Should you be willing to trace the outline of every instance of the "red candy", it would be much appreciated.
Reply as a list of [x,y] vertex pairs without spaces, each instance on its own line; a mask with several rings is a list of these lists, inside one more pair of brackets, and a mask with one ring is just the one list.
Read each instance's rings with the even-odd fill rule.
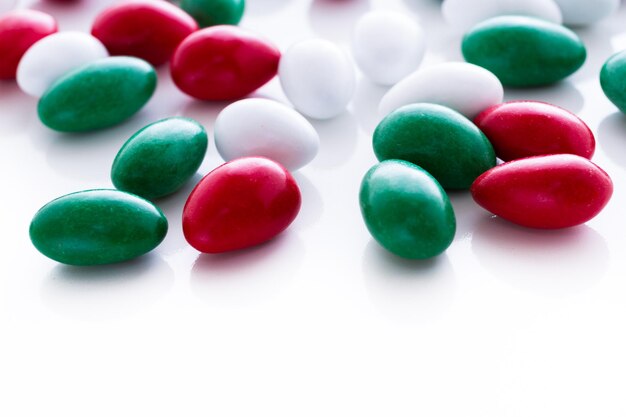
[[138,0],[118,4],[108,8],[98,15],[92,27],[92,35],[99,39],[107,48],[111,55],[126,55],[135,56],[146,60],[156,66],[163,64],[169,60],[177,47],[183,39],[198,29],[197,24],[194,19],[178,7],[164,1],[144,1]]
[[286,169],[274,161],[259,157],[247,157],[234,160],[220,166],[205,176],[192,191],[183,210],[183,231],[186,239],[197,250],[207,253],[218,253],[246,248],[268,241],[280,233],[289,226],[299,212],[301,201],[300,191],[294,179]]
[[613,184],[607,173],[586,158],[568,154],[538,156],[512,161],[493,168],[477,178],[471,188],[472,197],[482,207],[496,215],[517,224],[528,227],[546,229],[554,229],[575,226],[586,222],[594,217],[605,207],[613,194]]
[[530,101],[515,101],[501,104],[491,107],[479,114],[475,120],[475,124],[484,132],[492,144],[499,158],[506,161],[532,156],[562,153],[574,154],[590,159],[595,151],[595,138],[588,126],[577,116],[562,108],[546,103]]
[[21,58],[28,48],[37,41],[57,31],[57,23],[53,17],[45,13],[33,10],[15,10],[0,16],[0,79],[15,79],[17,67]]
[[197,31],[185,39],[176,50],[171,62],[171,71],[174,82],[185,93],[193,97],[204,100],[232,100],[241,98],[251,93],[269,81],[276,75],[281,52],[273,45],[249,32],[234,26],[216,26]]

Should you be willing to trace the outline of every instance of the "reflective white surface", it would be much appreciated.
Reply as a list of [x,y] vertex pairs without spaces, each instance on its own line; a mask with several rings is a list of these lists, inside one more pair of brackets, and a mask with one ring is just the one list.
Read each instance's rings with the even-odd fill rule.
[[[306,416],[623,417],[626,413],[626,274],[626,120],[601,93],[597,75],[604,60],[613,52],[626,48],[626,10],[594,27],[577,30],[589,48],[589,58],[583,69],[568,80],[545,89],[506,90],[506,99],[537,99],[563,106],[586,120],[598,138],[595,160],[614,178],[615,196],[602,214],[585,226],[556,232],[525,230],[495,219],[476,206],[466,192],[451,195],[458,219],[458,237],[445,255],[431,261],[409,262],[390,256],[371,240],[360,217],[357,197],[361,177],[375,161],[370,136],[376,124],[378,102],[386,90],[359,77],[356,95],[348,111],[334,119],[312,122],[322,136],[318,158],[295,175],[303,191],[303,211],[288,232],[268,244],[247,251],[219,256],[200,255],[183,241],[180,217],[185,198],[194,184],[159,202],[170,221],[170,232],[163,244],[152,254],[126,264],[91,269],[61,266],[38,254],[28,240],[28,225],[37,208],[57,196],[81,189],[111,187],[108,170],[123,141],[141,126],[166,116],[183,115],[198,119],[211,131],[215,116],[227,103],[201,103],[186,97],[172,85],[166,68],[161,68],[159,90],[144,110],[123,125],[91,134],[67,135],[48,131],[36,118],[36,100],[23,94],[14,83],[0,83],[1,248],[0,291],[0,416]],[[426,29],[429,46],[424,65],[459,59],[459,35],[444,25],[437,0],[249,0],[249,11],[241,25],[264,33],[284,49],[292,43],[315,34],[338,42],[348,51],[351,27],[361,14],[376,7],[412,13]],[[86,0],[74,5],[35,2],[33,6],[57,15],[62,29],[87,30],[94,15],[111,1]],[[221,163],[212,140],[202,175]],[[276,80],[256,94],[284,99]]]

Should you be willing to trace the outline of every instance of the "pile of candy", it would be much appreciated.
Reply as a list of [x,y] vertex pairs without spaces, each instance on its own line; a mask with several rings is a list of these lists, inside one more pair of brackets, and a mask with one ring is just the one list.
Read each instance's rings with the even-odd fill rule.
[[[93,22],[91,34],[59,31],[53,17],[35,10],[14,10],[0,14],[0,79],[15,79],[23,92],[39,98],[38,113],[42,124],[59,132],[85,132],[117,125],[136,114],[151,98],[158,82],[155,67],[168,63],[173,81],[180,90],[198,100],[233,100],[216,118],[214,132],[216,147],[226,163],[206,175],[189,195],[183,211],[183,232],[189,244],[201,252],[216,253],[237,250],[264,243],[288,228],[300,210],[302,196],[291,172],[313,161],[320,145],[319,135],[306,117],[323,120],[343,114],[354,96],[356,81],[353,59],[364,76],[375,83],[391,87],[380,102],[380,113],[386,115],[373,133],[373,151],[380,162],[366,173],[360,191],[361,211],[369,232],[382,246],[401,257],[422,259],[439,255],[452,243],[456,229],[455,214],[445,190],[470,190],[476,202],[495,215],[526,227],[552,229],[576,226],[594,218],[610,200],[613,189],[610,177],[590,160],[596,147],[593,133],[578,116],[548,103],[521,101],[503,103],[504,87],[537,87],[557,82],[576,72],[586,60],[586,47],[576,34],[564,25],[590,25],[615,12],[620,0],[533,0],[504,2],[496,0],[443,0],[442,11],[447,22],[465,32],[461,47],[466,62],[450,62],[419,69],[426,50],[425,33],[412,17],[397,12],[373,11],[362,16],[354,27],[351,59],[340,47],[324,39],[300,40],[282,53],[270,40],[237,26],[244,12],[244,0],[181,0],[177,5],[161,0],[136,0],[118,3],[102,11]],[[78,266],[123,262],[151,251],[165,238],[169,223],[154,201],[179,190],[197,172],[207,152],[208,134],[197,121],[173,116],[147,125],[128,139],[112,162],[111,179],[116,189],[81,191],[55,199],[36,212],[30,227],[30,239],[41,253],[59,262]],[[599,77],[606,96],[626,113],[626,51],[608,59]],[[245,98],[277,76],[293,108],[271,100]]]

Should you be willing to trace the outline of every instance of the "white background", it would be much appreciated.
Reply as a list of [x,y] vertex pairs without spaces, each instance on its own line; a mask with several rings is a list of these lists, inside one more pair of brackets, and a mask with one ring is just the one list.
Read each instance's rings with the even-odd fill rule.
[[[248,251],[217,256],[200,255],[183,240],[180,216],[186,197],[193,185],[159,202],[171,224],[166,241],[152,253],[128,264],[93,268],[63,267],[37,253],[28,240],[28,223],[38,208],[53,198],[77,190],[110,186],[109,167],[121,144],[140,127],[165,116],[182,115],[198,118],[211,133],[214,117],[225,104],[196,102],[175,90],[166,68],[161,68],[158,92],[144,110],[123,125],[91,134],[63,135],[44,128],[36,117],[36,100],[23,95],[12,82],[0,83],[0,189],[2,193],[0,209],[0,416],[310,416],[617,417],[626,415],[626,121],[603,95],[598,82],[599,67],[613,52],[626,48],[626,7],[619,14],[591,28],[577,31],[588,46],[589,58],[583,69],[566,81],[544,89],[507,91],[507,99],[537,99],[555,103],[579,114],[598,136],[595,161],[613,177],[616,193],[603,213],[585,226],[559,231],[534,231],[516,227],[493,217],[475,205],[467,192],[451,195],[458,221],[457,239],[445,254],[431,261],[409,262],[391,256],[370,239],[358,210],[358,190],[362,176],[375,161],[370,138],[377,121],[377,104],[385,90],[360,79],[355,99],[346,113],[330,121],[315,122],[323,144],[316,160],[296,175],[303,194],[303,211],[288,231],[270,243]],[[424,64],[460,59],[458,35],[443,23],[436,0],[251,0],[242,26],[259,31],[284,48],[303,37],[320,36],[347,46],[352,25],[368,9],[395,9],[413,15],[427,28],[429,51]],[[62,29],[88,30],[94,15],[111,1],[90,0],[67,6],[33,3],[34,7],[56,15]],[[201,175],[222,163],[212,142]],[[274,81],[259,93],[282,99],[278,84]]]

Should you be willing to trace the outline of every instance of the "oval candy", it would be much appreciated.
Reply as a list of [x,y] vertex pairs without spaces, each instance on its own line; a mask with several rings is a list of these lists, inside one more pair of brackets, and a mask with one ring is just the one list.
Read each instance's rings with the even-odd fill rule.
[[607,204],[613,194],[613,184],[607,173],[587,159],[576,155],[561,154],[533,157],[512,161],[498,166],[480,176],[471,187],[472,196],[478,204],[495,215],[519,225],[532,228],[553,229],[570,227],[585,223],[597,215]]
[[595,149],[595,138],[590,128],[579,118],[574,114],[562,108],[546,103],[531,101],[513,101],[492,107],[481,113],[474,121],[478,128],[482,130],[492,144],[497,156],[504,161],[533,156],[564,153],[577,155],[589,159],[593,156]]
[[242,98],[264,85],[276,75],[281,54],[273,44],[245,30],[231,26],[216,26],[197,31],[185,39],[176,50],[171,61],[171,72],[174,82],[182,91],[191,96],[203,100],[233,100]]
[[38,105],[38,111],[41,121],[50,128],[58,131],[73,132],[94,130],[108,127],[119,123],[129,118],[142,108],[151,97],[156,87],[157,77],[154,68],[145,61],[131,57],[109,57],[88,64],[68,73],[56,81],[41,98]]
[[27,50],[20,62],[17,71],[17,82],[21,90],[32,96],[39,97],[57,80],[64,75],[73,70],[94,61],[108,57],[107,49],[99,40],[86,33],[74,31],[54,33],[38,41]]
[[114,185],[117,189],[129,192],[151,200],[168,195],[176,191],[186,183],[197,171],[205,156],[208,142],[206,130],[194,120],[180,117],[172,117],[157,121],[143,128],[134,134],[122,147],[114,160],[111,171],[111,178]]
[[562,26],[539,19],[520,16],[503,16],[490,19],[475,26],[463,39],[462,48],[463,55],[468,62],[484,67],[494,73],[505,86],[524,87],[547,85],[563,79],[577,71],[586,60],[586,48],[580,38],[572,31]]
[[472,119],[485,109],[502,102],[504,95],[503,86],[497,77],[489,71],[483,68],[472,64],[459,62],[450,62],[436,65],[419,70],[402,80],[388,91],[381,100],[378,111],[384,116],[396,109],[408,104],[421,103],[430,103],[439,104],[453,109]]
[[108,264],[126,261],[144,254],[156,248],[165,237],[168,227],[168,221],[158,207],[147,201],[134,195],[115,190],[87,190],[66,195],[52,201],[41,208],[35,215],[30,225],[30,238],[35,247],[44,255],[58,262],[73,265],[93,265]]
[[218,151],[224,160],[228,161],[234,159],[247,156],[262,156],[276,161],[291,171],[299,169],[310,162],[317,154],[319,147],[319,136],[315,129],[308,120],[294,110],[280,103],[266,99],[253,98],[238,101],[228,106],[220,112],[215,123],[215,143]]
[[198,23],[201,27],[205,27],[219,25],[237,25],[240,21],[243,15],[245,7],[245,0],[181,0],[180,7],[192,16]]
[[626,83],[624,83],[624,79],[626,79],[626,51],[621,51],[611,56],[604,64],[600,73],[600,82],[603,92],[612,103],[622,112],[626,113]]
[[102,11],[96,18],[92,26],[91,33],[105,45],[111,55],[121,55],[134,56],[146,60],[154,66],[158,66],[168,61],[181,41],[190,34],[197,30],[198,26],[194,19],[178,7],[165,1],[143,0],[134,0],[116,4]]
[[355,92],[356,77],[353,65],[347,55],[337,46],[330,41],[319,39],[310,39],[293,44],[284,54],[281,60],[278,72],[281,85],[286,96],[298,111],[307,116],[318,119],[326,119],[334,117],[345,111]]
[[374,151],[379,161],[391,159],[401,159],[417,165],[429,172],[445,189],[468,189],[476,178],[484,172],[496,165],[496,159],[493,148],[485,136],[472,122],[456,111],[436,104],[422,103],[404,106],[385,117],[376,128],[373,138]]
[[593,24],[607,17],[617,11],[620,5],[620,0],[555,0],[562,12],[564,23],[568,25],[581,26]]
[[57,32],[57,24],[55,19],[51,16],[47,14],[36,10],[25,9],[23,10],[16,10],[0,15],[0,80],[4,79],[8,80],[16,78],[17,68],[20,60],[26,51],[37,41],[47,36]]
[[369,170],[362,181],[360,192],[360,206],[362,215],[369,232],[381,246],[398,256],[411,259],[425,259],[439,255],[449,247],[453,240],[456,230],[456,221],[453,209],[448,197],[440,185],[428,172],[409,162],[397,160],[387,160],[376,165]]
[[300,191],[294,179],[286,169],[277,163],[266,158],[249,157],[235,160],[220,166],[205,176],[192,191],[183,210],[183,228],[184,236],[191,246],[204,253],[218,253],[243,249],[263,243],[273,238],[287,228],[298,214],[301,203]]
[[373,82],[382,85],[393,85],[412,72],[417,69],[423,58],[426,46],[423,30],[413,19],[401,13],[382,11],[375,11],[364,14],[358,21],[355,27],[352,42],[352,49],[354,58],[361,71]]

